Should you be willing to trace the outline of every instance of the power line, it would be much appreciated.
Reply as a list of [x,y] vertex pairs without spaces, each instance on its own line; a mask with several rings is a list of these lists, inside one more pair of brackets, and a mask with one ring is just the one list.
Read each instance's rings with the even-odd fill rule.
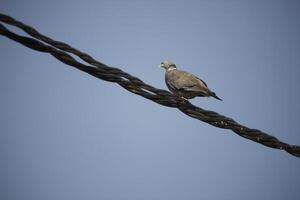
[[[117,68],[108,66],[96,60],[86,53],[80,51],[63,42],[56,41],[46,36],[41,34],[33,28],[4,14],[0,14],[0,21],[10,25],[18,27],[34,38],[22,36],[9,31],[4,25],[0,23],[0,34],[25,46],[34,50],[46,53],[49,53],[57,59],[66,64],[72,66],[93,76],[107,81],[114,82],[118,84],[125,89],[131,92],[153,101],[159,104],[170,107],[175,107],[190,117],[197,119],[219,128],[230,129],[235,133],[245,138],[261,144],[268,147],[283,150],[297,157],[300,157],[300,146],[292,145],[282,142],[275,137],[256,129],[249,128],[238,123],[232,119],[212,111],[205,110],[194,105],[187,101],[184,101],[182,98],[178,97],[167,91],[159,89],[145,83],[141,80]],[[70,55],[68,53],[72,54],[77,56],[90,65],[87,65],[77,61]]]

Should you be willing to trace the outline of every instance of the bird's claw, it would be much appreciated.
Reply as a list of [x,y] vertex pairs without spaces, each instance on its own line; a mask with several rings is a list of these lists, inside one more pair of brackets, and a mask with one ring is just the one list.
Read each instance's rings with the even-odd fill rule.
[[182,98],[185,102],[189,102],[190,101],[186,98],[181,96],[181,100]]

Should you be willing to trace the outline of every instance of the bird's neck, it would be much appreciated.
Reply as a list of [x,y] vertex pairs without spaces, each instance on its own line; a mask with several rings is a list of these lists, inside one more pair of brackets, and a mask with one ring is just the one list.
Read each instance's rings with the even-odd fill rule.
[[177,68],[172,66],[168,68],[167,71],[168,72],[173,70],[177,70],[175,69]]

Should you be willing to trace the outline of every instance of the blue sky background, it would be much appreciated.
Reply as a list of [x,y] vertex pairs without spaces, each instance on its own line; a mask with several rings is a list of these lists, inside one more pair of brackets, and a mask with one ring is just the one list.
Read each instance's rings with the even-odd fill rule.
[[[186,116],[175,109],[164,107],[128,92],[117,85],[97,79],[70,67],[45,54],[33,51],[5,38],[0,36],[0,96],[0,199],[13,200],[93,199],[118,200],[213,199],[297,199],[300,195],[300,160],[282,151],[271,149],[242,138],[229,131],[216,128]],[[299,116],[300,34],[300,2],[291,0],[249,1],[240,0],[224,1],[82,1],[0,0],[0,11],[37,28],[41,32],[55,39],[64,41],[109,65],[119,67],[156,87],[166,89],[163,70],[157,67],[162,60],[170,59],[180,68],[199,75],[225,101],[221,102],[210,98],[193,99],[192,103],[228,116],[247,126],[265,131],[288,143],[300,145]],[[18,33],[24,33],[12,27],[8,27]]]

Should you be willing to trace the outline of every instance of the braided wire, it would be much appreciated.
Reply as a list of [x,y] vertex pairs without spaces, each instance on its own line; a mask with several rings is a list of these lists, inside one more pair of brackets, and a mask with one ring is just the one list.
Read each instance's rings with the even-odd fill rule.
[[[0,13],[0,21],[17,27],[21,29],[34,38],[32,38],[21,36],[10,31],[2,24],[0,22],[0,34],[25,46],[34,50],[46,53],[49,53],[57,59],[66,64],[72,66],[93,76],[107,81],[114,82],[118,84],[125,89],[131,92],[165,106],[178,108],[182,112],[191,117],[202,121],[219,128],[230,129],[240,136],[268,147],[283,150],[297,157],[300,157],[300,146],[292,145],[282,142],[275,137],[256,129],[249,128],[238,123],[232,119],[212,111],[205,110],[194,105],[178,97],[167,91],[159,89],[145,83],[141,80],[117,68],[108,66],[96,60],[86,53],[80,51],[63,42],[57,41],[41,34],[33,28],[21,22],[16,20],[11,17]],[[84,64],[75,60],[69,53],[77,56],[90,65]]]

